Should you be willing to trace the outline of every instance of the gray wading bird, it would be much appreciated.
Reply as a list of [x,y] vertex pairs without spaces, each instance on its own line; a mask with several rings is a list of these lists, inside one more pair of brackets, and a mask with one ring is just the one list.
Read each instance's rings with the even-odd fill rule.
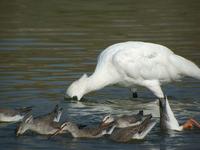
[[111,126],[103,127],[99,126],[95,127],[81,127],[78,125],[72,122],[69,121],[65,122],[64,122],[60,129],[53,135],[58,135],[56,134],[62,132],[62,130],[67,131],[75,138],[99,138],[103,136],[108,133],[107,132],[106,129],[110,127]]
[[60,108],[56,105],[55,109],[51,112],[47,114],[34,118],[33,117],[32,115],[27,115],[19,125],[17,129],[16,130],[16,135],[18,136],[23,134],[28,130],[30,130],[40,134],[48,135],[53,134],[60,128],[61,124],[59,123],[60,117],[62,113],[62,108]]
[[17,122],[22,120],[32,109],[32,107],[25,107],[23,108],[10,109],[8,108],[0,108],[0,122]]
[[154,126],[155,126],[156,122],[155,120],[151,119],[152,117],[153,116],[149,115],[139,124],[134,126],[131,126],[123,128],[116,128],[116,124],[114,122],[113,127],[106,133],[110,135],[109,138],[115,141],[120,142],[128,142],[132,140],[140,140],[145,138],[147,134],[151,131]]
[[124,115],[117,117],[113,117],[111,114],[107,115],[102,119],[101,126],[106,126],[106,125],[111,123],[114,122],[115,122],[117,128],[123,128],[136,125],[140,124],[148,115],[144,115],[143,112],[144,111],[139,111],[139,113],[130,115]]

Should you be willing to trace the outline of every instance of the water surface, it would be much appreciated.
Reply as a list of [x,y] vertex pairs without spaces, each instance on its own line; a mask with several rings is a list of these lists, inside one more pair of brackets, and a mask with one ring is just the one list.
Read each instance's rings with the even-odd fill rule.
[[[160,1],[152,0],[154,1],[143,0],[139,1],[131,0],[104,0],[98,1],[64,0],[40,1],[22,0],[8,1],[4,0],[0,2],[0,106],[12,108],[23,106],[35,106],[32,113],[36,116],[50,111],[56,104],[60,104],[64,110],[62,121],[66,119],[70,119],[76,122],[88,124],[96,124],[106,113],[111,113],[115,115],[135,113],[140,109],[144,109],[145,113],[152,113],[159,122],[158,105],[155,102],[155,97],[147,90],[143,88],[139,88],[139,99],[131,99],[129,90],[117,87],[108,87],[102,90],[86,95],[86,101],[78,103],[64,100],[64,94],[66,89],[71,82],[78,78],[84,73],[91,74],[95,67],[98,54],[105,48],[110,45],[118,42],[127,41],[144,41],[158,43],[167,46],[176,53],[185,57],[191,60],[200,66],[200,2],[196,0],[186,1],[178,0]],[[1,149],[56,149],[60,150],[67,149],[110,149],[108,150],[134,149],[199,149],[200,132],[196,130],[166,134],[160,132],[158,123],[144,141],[135,141],[125,144],[112,142],[106,138],[102,138],[97,140],[73,139],[67,135],[62,135],[50,140],[45,136],[41,136],[36,134],[28,133],[23,136],[16,138],[14,132],[17,124],[0,124],[0,141]],[[182,82],[176,82],[162,87],[165,93],[170,96],[170,102],[176,116],[180,122],[184,122],[187,118],[193,117],[200,121],[199,111],[200,109],[200,81],[189,78],[185,78]]]

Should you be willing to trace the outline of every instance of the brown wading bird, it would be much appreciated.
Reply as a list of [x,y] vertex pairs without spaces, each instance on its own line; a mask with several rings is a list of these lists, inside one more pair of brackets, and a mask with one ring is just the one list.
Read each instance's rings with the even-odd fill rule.
[[166,96],[164,99],[160,99],[159,101],[160,111],[160,125],[162,130],[170,130],[181,131],[185,129],[190,129],[194,127],[194,126],[200,129],[200,124],[195,120],[191,118],[192,119],[187,120],[184,124],[180,125],[179,124],[172,111],[167,98]]
[[57,130],[53,136],[50,137],[52,137],[56,135],[61,132],[63,131],[61,130],[67,131],[75,138],[97,138],[101,137],[106,134],[107,134],[106,128],[110,126],[104,127],[99,126],[97,127],[92,128],[88,127],[85,127],[81,128],[76,124],[72,122],[66,121],[68,122],[63,123],[60,129]]
[[145,138],[147,134],[151,131],[154,126],[155,126],[156,122],[155,120],[151,119],[152,117],[153,116],[149,115],[139,124],[134,126],[131,126],[123,128],[116,128],[117,126],[115,122],[113,126],[108,132],[106,133],[110,135],[109,138],[111,139],[118,142],[128,142],[132,140],[140,140]]
[[10,109],[6,108],[0,108],[0,122],[17,122],[22,120],[32,109],[32,107],[25,107],[23,108]]
[[60,128],[61,124],[59,123],[60,117],[62,113],[62,108],[60,108],[56,105],[55,109],[50,113],[35,118],[34,119],[32,115],[27,115],[22,121],[19,125],[17,129],[16,130],[16,134],[17,136],[21,135],[27,131],[28,130],[30,130],[40,134],[48,135],[53,134]]
[[[127,142],[133,139],[143,139],[151,130],[155,125],[156,123],[156,121],[151,119],[152,117],[152,115],[150,114],[142,117],[145,118],[141,123],[136,125],[130,126],[123,128],[117,128],[118,124],[116,121],[104,124],[105,125],[100,124],[99,126],[95,128],[91,128],[85,127],[80,129],[75,123],[69,122],[65,122],[61,127],[53,136],[56,135],[64,130],[65,130],[71,133],[71,135],[75,138],[97,138],[101,137],[105,135],[109,135],[110,139],[120,142]],[[141,111],[136,115],[140,114],[141,116],[142,111]]]
[[115,122],[117,128],[123,128],[136,125],[140,124],[148,115],[144,115],[143,112],[144,111],[139,111],[139,113],[138,114],[128,115],[123,115],[115,118],[111,115],[110,114],[105,116],[102,120],[101,125],[102,126],[106,126],[106,125],[111,123],[114,122]]

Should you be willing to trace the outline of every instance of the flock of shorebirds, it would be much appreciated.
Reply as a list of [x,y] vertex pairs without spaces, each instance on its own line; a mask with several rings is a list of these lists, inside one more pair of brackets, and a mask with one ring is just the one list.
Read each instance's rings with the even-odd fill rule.
[[[33,107],[29,107],[14,109],[6,109],[0,108],[0,122],[19,122],[16,129],[16,136],[24,135],[26,131],[30,130],[39,134],[44,135],[49,135],[50,138],[58,134],[62,134],[66,133],[70,134],[74,138],[99,138],[106,135],[111,139],[118,142],[127,142],[134,139],[144,139],[146,136],[156,124],[156,120],[152,118],[152,114],[145,114],[142,110],[135,114],[129,115],[125,115],[114,117],[111,114],[105,115],[96,127],[92,127],[89,125],[83,125],[69,121],[66,121],[62,123],[59,122],[63,111],[63,109],[56,105],[53,111],[47,114],[41,115],[43,116],[33,117],[31,113]],[[183,124],[184,125],[179,125],[171,109],[166,97],[165,100],[159,103],[160,109],[160,125],[161,129],[168,130],[174,130],[181,131],[184,129],[191,129],[192,127],[196,127],[200,129],[200,124],[196,121],[194,119],[190,119]]]
[[[194,127],[200,128],[200,124],[196,120],[192,119],[187,120],[184,124],[180,125],[174,115],[167,98],[164,94],[161,88],[161,84],[173,81],[180,81],[181,77],[188,76],[196,79],[200,79],[200,68],[191,61],[176,54],[166,47],[158,44],[134,41],[129,41],[115,44],[108,47],[99,55],[97,65],[94,73],[90,76],[84,75],[79,79],[73,82],[68,88],[66,92],[65,97],[69,96],[71,99],[81,100],[84,95],[93,91],[99,90],[107,86],[115,84],[130,88],[135,98],[137,95],[135,85],[146,87],[159,99],[160,119],[160,128],[163,130],[172,130],[181,131],[185,129],[190,129]],[[96,127],[92,128],[90,126],[80,125],[73,122],[67,121],[63,123],[59,123],[62,112],[62,108],[56,106],[54,110],[48,114],[34,118],[29,112],[33,109],[30,107],[15,109],[0,109],[0,122],[20,122],[16,132],[17,136],[24,134],[28,130],[30,130],[41,134],[54,136],[58,134],[69,133],[75,138],[98,138],[106,135],[114,141],[125,142],[135,139],[144,139],[154,126],[156,123],[151,114],[145,114],[140,110],[138,114],[119,116],[121,117],[114,117],[110,115],[105,116]]]

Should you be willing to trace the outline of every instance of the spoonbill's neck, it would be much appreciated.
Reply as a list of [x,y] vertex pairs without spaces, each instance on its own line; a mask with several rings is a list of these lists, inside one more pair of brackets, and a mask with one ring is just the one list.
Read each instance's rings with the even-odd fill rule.
[[93,91],[99,90],[111,84],[115,84],[114,79],[111,78],[106,75],[94,73],[95,74],[92,74],[89,78],[88,76],[87,80],[85,84],[86,88],[85,94]]

